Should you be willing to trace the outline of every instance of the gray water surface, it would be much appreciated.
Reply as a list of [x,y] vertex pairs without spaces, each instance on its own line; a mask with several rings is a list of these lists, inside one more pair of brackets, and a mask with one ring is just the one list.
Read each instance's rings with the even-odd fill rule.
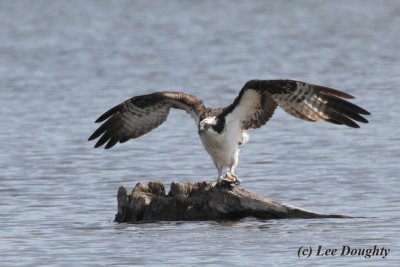
[[[400,122],[398,117],[400,113],[400,1],[86,1],[0,1],[0,266],[92,266],[131,265],[198,266],[203,265],[257,266],[318,264],[342,266],[346,264],[368,266],[399,265]],[[322,213],[346,214],[364,218],[309,220],[276,220],[262,221],[251,218],[235,222],[165,222],[135,225],[114,223],[117,188],[123,184],[131,188],[139,181],[146,183],[158,178],[168,186],[173,181],[193,181],[216,178],[216,170],[200,143],[192,119],[183,112],[172,111],[167,122],[149,134],[109,150],[93,149],[87,138],[97,128],[93,121],[109,108],[132,96],[160,90],[179,90],[200,96],[208,106],[217,107],[231,103],[245,82],[253,78],[266,79],[291,78],[338,88],[356,96],[355,102],[371,112],[370,123],[358,129],[300,121],[279,110],[265,127],[251,132],[251,142],[242,150],[237,174],[243,179],[242,188],[280,201]],[[388,257],[315,257],[299,259],[296,252],[302,246],[338,248],[344,245],[368,249],[375,245],[392,249]]]

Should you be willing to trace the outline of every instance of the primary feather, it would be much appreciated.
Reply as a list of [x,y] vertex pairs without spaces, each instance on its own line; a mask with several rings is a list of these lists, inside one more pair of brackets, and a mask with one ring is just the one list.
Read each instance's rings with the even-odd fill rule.
[[107,111],[95,121],[104,123],[90,136],[88,140],[100,139],[96,142],[95,147],[105,146],[106,149],[113,147],[118,142],[122,143],[141,136],[156,128],[166,120],[171,108],[183,110],[190,114],[197,124],[199,134],[205,148],[212,158],[221,178],[223,168],[229,168],[229,174],[235,177],[234,172],[238,162],[239,149],[248,139],[245,131],[263,126],[272,116],[278,106],[291,115],[297,118],[308,121],[328,122],[341,125],[345,125],[354,128],[360,128],[356,122],[365,123],[369,121],[361,115],[371,115],[368,111],[346,100],[355,98],[344,92],[335,89],[294,80],[250,80],[245,84],[232,104],[224,108],[213,109],[205,107],[202,100],[192,95],[181,92],[158,92],[146,95],[138,96],[129,99]]

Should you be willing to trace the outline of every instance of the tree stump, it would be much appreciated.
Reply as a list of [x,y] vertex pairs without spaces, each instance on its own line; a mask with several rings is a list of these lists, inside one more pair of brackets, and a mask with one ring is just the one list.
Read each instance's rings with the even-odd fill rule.
[[165,186],[159,181],[154,181],[144,185],[138,182],[130,194],[125,186],[121,186],[118,191],[118,212],[115,217],[115,221],[119,223],[126,222],[134,223],[136,222],[169,221],[238,220],[247,217],[254,217],[259,219],[310,218],[349,218],[349,216],[339,215],[328,215],[315,213],[304,209],[280,203],[269,198],[257,195],[238,187],[233,187],[226,184],[218,184],[214,185],[209,181],[178,183],[171,183],[170,192],[166,196]]

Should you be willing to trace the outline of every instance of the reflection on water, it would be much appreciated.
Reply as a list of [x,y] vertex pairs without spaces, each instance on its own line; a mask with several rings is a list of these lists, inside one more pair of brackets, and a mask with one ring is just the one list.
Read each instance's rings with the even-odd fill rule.
[[[264,265],[266,261],[278,264],[297,264],[297,248],[302,245],[327,245],[387,246],[393,250],[386,261],[398,262],[398,210],[400,149],[398,119],[400,36],[400,5],[395,1],[294,2],[290,1],[185,2],[173,1],[169,3],[138,1],[102,2],[2,1],[0,5],[0,125],[0,244],[1,266],[80,265],[199,265]],[[173,181],[194,181],[205,178],[214,179],[216,171],[196,135],[196,129],[190,117],[178,111],[172,111],[167,122],[150,134],[107,151],[93,149],[86,139],[95,128],[94,119],[107,109],[131,96],[157,90],[182,90],[199,96],[210,106],[225,106],[233,100],[244,83],[253,78],[292,78],[335,87],[357,96],[356,103],[371,111],[370,124],[358,130],[336,126],[302,122],[278,111],[266,127],[251,133],[251,142],[242,150],[238,172],[244,181],[242,186],[251,191],[318,212],[347,214],[366,218],[350,219],[262,221],[251,219],[234,222],[164,222],[148,224],[116,224],[112,222],[116,208],[116,192],[121,183],[131,187],[139,180],[145,183],[153,179],[160,179],[168,185]],[[355,258],[333,258],[324,261],[331,265],[355,264],[367,260]]]

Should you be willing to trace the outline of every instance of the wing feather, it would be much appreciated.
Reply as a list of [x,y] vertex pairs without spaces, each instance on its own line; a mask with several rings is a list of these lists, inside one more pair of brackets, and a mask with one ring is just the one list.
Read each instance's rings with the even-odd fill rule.
[[242,89],[238,96],[231,105],[224,109],[221,116],[226,116],[227,120],[233,119],[234,120],[239,120],[243,129],[245,130],[258,128],[265,124],[272,116],[277,106],[277,104],[272,98],[270,94],[249,88],[247,89]]
[[179,92],[158,92],[152,94],[133,97],[114,107],[102,114],[95,122],[104,122],[97,130],[95,130],[88,140],[99,139],[95,145],[96,148],[105,145],[106,150],[112,147],[118,142],[122,143],[134,138],[140,137],[161,125],[167,118],[171,108],[181,109],[188,113],[197,121],[204,109],[205,108],[202,101],[196,97],[191,95]]
[[279,106],[289,114],[298,118],[309,121],[332,122],[330,123],[340,124],[355,128],[359,128],[359,126],[355,121],[363,123],[369,123],[362,115],[371,115],[368,111],[343,99],[351,99],[355,97],[344,92],[335,89],[293,80],[250,80],[244,86],[232,105],[228,106],[225,112],[231,116],[241,121],[243,129],[257,128],[266,123],[273,114],[275,107]]

